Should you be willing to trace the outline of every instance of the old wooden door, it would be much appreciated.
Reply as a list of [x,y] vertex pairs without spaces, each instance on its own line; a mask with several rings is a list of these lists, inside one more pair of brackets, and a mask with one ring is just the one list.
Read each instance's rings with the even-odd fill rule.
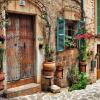
[[97,79],[100,79],[100,45],[97,45],[97,51],[98,55],[97,62]]
[[[17,81],[17,82],[23,80],[31,79],[33,77],[34,59],[34,41],[33,37],[34,37],[33,31],[34,27],[34,21],[33,23],[34,19],[32,16],[27,15],[13,14],[9,13],[8,15],[8,19],[7,36],[7,76],[8,82]],[[26,82],[25,80],[24,83]]]

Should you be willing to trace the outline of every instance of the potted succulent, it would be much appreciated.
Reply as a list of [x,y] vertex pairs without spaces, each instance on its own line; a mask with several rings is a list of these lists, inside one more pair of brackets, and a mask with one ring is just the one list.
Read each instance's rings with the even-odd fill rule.
[[43,64],[43,75],[46,76],[54,76],[55,68],[54,54],[54,50],[47,45],[49,44],[46,44],[45,49],[45,60]]

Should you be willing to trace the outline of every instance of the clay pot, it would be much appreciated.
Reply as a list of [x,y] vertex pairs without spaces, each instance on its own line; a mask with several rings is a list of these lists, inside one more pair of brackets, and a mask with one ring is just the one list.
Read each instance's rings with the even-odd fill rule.
[[3,82],[0,82],[0,90],[3,90],[4,88]]
[[43,65],[43,75],[46,76],[54,76],[55,68],[55,62],[44,62]]
[[86,72],[86,64],[87,66],[86,62],[82,61],[84,62],[80,61],[80,65],[79,68],[81,72]]
[[4,85],[0,85],[0,90],[3,90],[4,89]]
[[56,77],[58,78],[62,78],[63,76],[63,66],[59,66],[59,64],[56,69]]
[[0,74],[0,81],[3,81],[5,79],[4,74],[2,71]]
[[86,65],[86,61],[80,61],[80,65]]

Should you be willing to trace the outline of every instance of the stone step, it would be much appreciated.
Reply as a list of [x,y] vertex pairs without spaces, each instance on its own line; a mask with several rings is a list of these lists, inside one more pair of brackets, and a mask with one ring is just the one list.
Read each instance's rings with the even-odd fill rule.
[[39,84],[34,83],[30,83],[30,84],[25,85],[13,88],[11,88],[7,89],[7,98],[11,98],[21,96],[29,95],[37,92],[41,92],[41,85]]

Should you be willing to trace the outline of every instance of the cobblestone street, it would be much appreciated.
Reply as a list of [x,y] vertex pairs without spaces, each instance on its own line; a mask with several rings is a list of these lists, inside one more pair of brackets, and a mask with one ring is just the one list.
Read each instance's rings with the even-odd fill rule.
[[[10,99],[6,99],[9,100],[100,100],[100,80],[97,80],[96,83],[92,84],[93,85],[89,85],[85,88],[87,89],[81,90],[77,90],[70,92],[69,93],[67,89],[61,89],[61,92],[56,94],[48,93],[39,93],[27,96],[23,96]],[[4,100],[2,99],[0,99],[0,100]]]

